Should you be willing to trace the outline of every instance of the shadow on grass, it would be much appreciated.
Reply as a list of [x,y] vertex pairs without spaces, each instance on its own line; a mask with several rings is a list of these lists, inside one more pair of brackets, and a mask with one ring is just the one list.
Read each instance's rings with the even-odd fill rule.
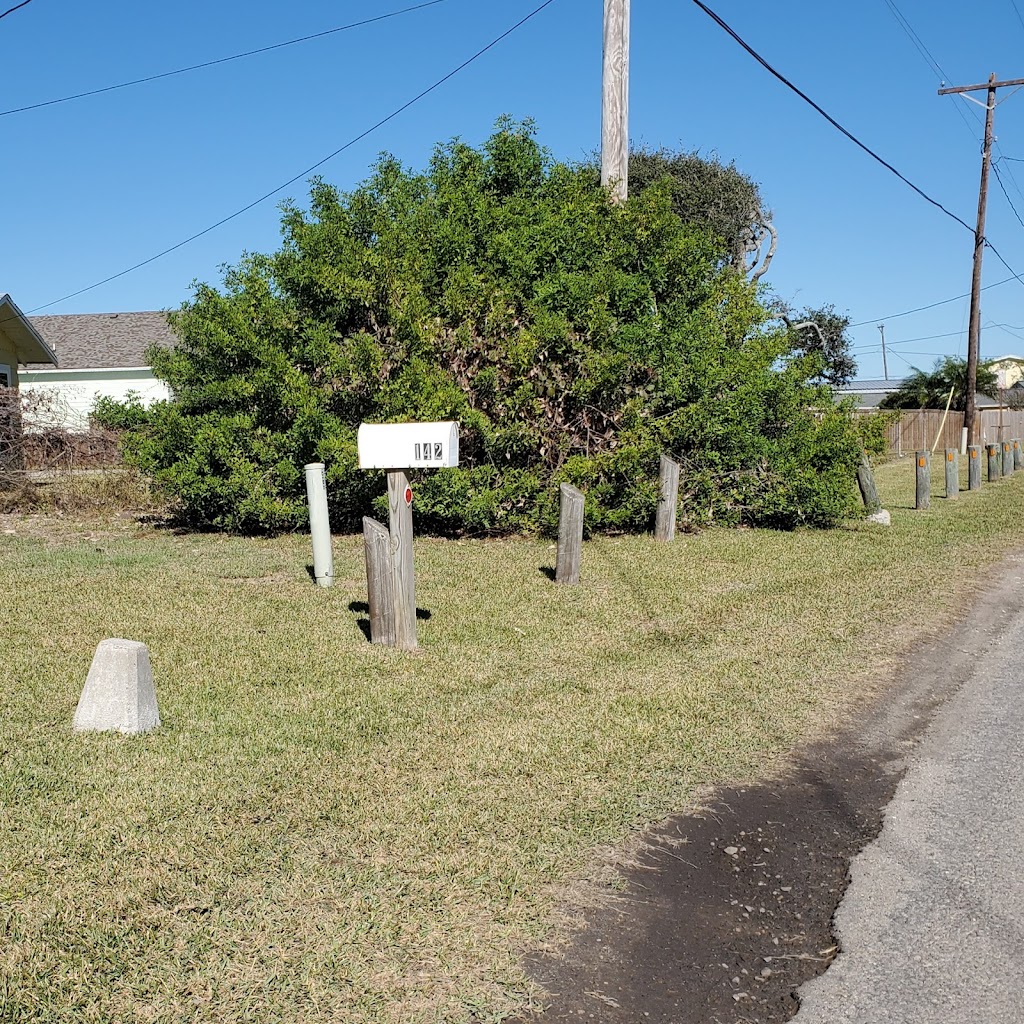
[[[368,642],[372,642],[369,618],[369,604],[365,601],[354,600],[349,603],[348,610],[357,616],[356,625],[364,635]],[[432,617],[432,612],[427,609],[416,607],[416,620],[421,621],[429,621]]]
[[549,566],[540,566],[538,568],[540,573],[544,575],[549,579],[553,581],[556,579],[556,568]]

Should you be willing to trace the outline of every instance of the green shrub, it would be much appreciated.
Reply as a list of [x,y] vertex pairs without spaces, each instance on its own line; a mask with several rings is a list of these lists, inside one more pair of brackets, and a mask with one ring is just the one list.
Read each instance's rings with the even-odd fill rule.
[[109,396],[97,395],[90,411],[90,422],[93,426],[118,431],[139,429],[146,421],[147,412],[138,393],[133,391],[128,391],[123,401],[119,401]]
[[623,205],[613,205],[588,168],[554,163],[525,126],[504,122],[480,150],[457,141],[437,149],[426,173],[415,174],[384,157],[369,180],[346,195],[317,180],[308,212],[285,206],[282,249],[272,255],[248,255],[226,273],[221,289],[202,284],[173,319],[181,344],[152,354],[154,368],[176,398],[155,408],[125,439],[126,456],[176,496],[185,522],[243,531],[293,529],[307,521],[301,466],[316,459],[327,463],[333,527],[354,530],[384,492],[383,475],[357,469],[356,430],[360,421],[459,420],[462,464],[459,469],[414,475],[418,529],[442,533],[494,534],[551,529],[557,518],[557,484],[568,480],[586,489],[589,530],[647,530],[656,508],[658,455],[666,451],[684,464],[680,511],[687,522],[830,526],[855,508],[853,482],[860,446],[845,409],[817,419],[809,410],[832,406],[831,393],[811,383],[821,370],[815,358],[794,353],[746,278],[729,267],[727,243],[682,223],[673,211],[671,188],[653,185]]
[[874,459],[884,458],[888,453],[889,449],[887,431],[888,427],[899,420],[901,412],[897,410],[856,415],[853,420],[863,449]]

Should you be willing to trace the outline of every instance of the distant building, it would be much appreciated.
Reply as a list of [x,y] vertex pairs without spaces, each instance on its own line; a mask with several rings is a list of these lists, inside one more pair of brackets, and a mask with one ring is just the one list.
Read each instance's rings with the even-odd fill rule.
[[106,396],[122,401],[130,391],[138,394],[145,406],[170,397],[166,384],[155,377],[145,354],[153,346],[173,347],[177,340],[162,311],[39,316],[28,318],[32,328],[56,355],[58,366],[32,361],[18,374],[23,391],[46,391],[60,411],[63,426],[75,433],[89,428],[89,414],[98,396]]
[[1010,354],[986,361],[988,365],[996,372],[999,390],[1007,390],[1013,388],[1024,380],[1024,357]]
[[854,380],[843,386],[832,389],[838,399],[856,398],[858,409],[877,409],[882,401],[890,394],[898,390],[906,378],[894,378],[892,379],[860,379]]

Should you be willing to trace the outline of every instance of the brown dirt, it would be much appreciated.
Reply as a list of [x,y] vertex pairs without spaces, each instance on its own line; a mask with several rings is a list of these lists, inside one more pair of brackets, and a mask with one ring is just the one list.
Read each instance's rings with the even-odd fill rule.
[[871,704],[834,735],[798,752],[785,775],[762,783],[719,790],[707,799],[705,809],[668,819],[645,836],[638,855],[621,871],[619,896],[584,913],[585,922],[565,949],[530,957],[527,972],[547,991],[545,1012],[506,1024],[555,1024],[585,1020],[657,1024],[767,1024],[789,1020],[798,1011],[797,987],[826,969],[837,951],[831,920],[846,888],[850,860],[879,833],[886,807],[904,771],[906,757],[937,708],[965,679],[980,634],[995,632],[1024,598],[1012,588],[1024,559],[1016,555],[992,579],[967,620],[909,658]]

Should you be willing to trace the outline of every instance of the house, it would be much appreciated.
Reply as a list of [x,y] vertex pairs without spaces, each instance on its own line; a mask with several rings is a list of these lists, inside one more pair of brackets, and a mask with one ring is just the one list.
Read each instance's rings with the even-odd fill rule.
[[997,375],[998,389],[1003,390],[1008,390],[1024,381],[1024,357],[1012,354],[1008,354],[986,362]]
[[0,296],[0,388],[17,388],[24,376],[20,367],[29,364],[50,368],[57,365],[57,357],[52,348],[40,334],[38,330],[6,293]]
[[174,347],[176,338],[163,311],[145,311],[99,314],[72,314],[29,317],[29,325],[55,355],[56,367],[35,356],[20,374],[22,390],[45,391],[59,408],[63,426],[73,432],[83,432],[89,428],[89,415],[97,397],[106,396],[122,401],[130,392],[138,394],[145,406],[170,397],[166,384],[155,377],[145,354],[153,346]]

